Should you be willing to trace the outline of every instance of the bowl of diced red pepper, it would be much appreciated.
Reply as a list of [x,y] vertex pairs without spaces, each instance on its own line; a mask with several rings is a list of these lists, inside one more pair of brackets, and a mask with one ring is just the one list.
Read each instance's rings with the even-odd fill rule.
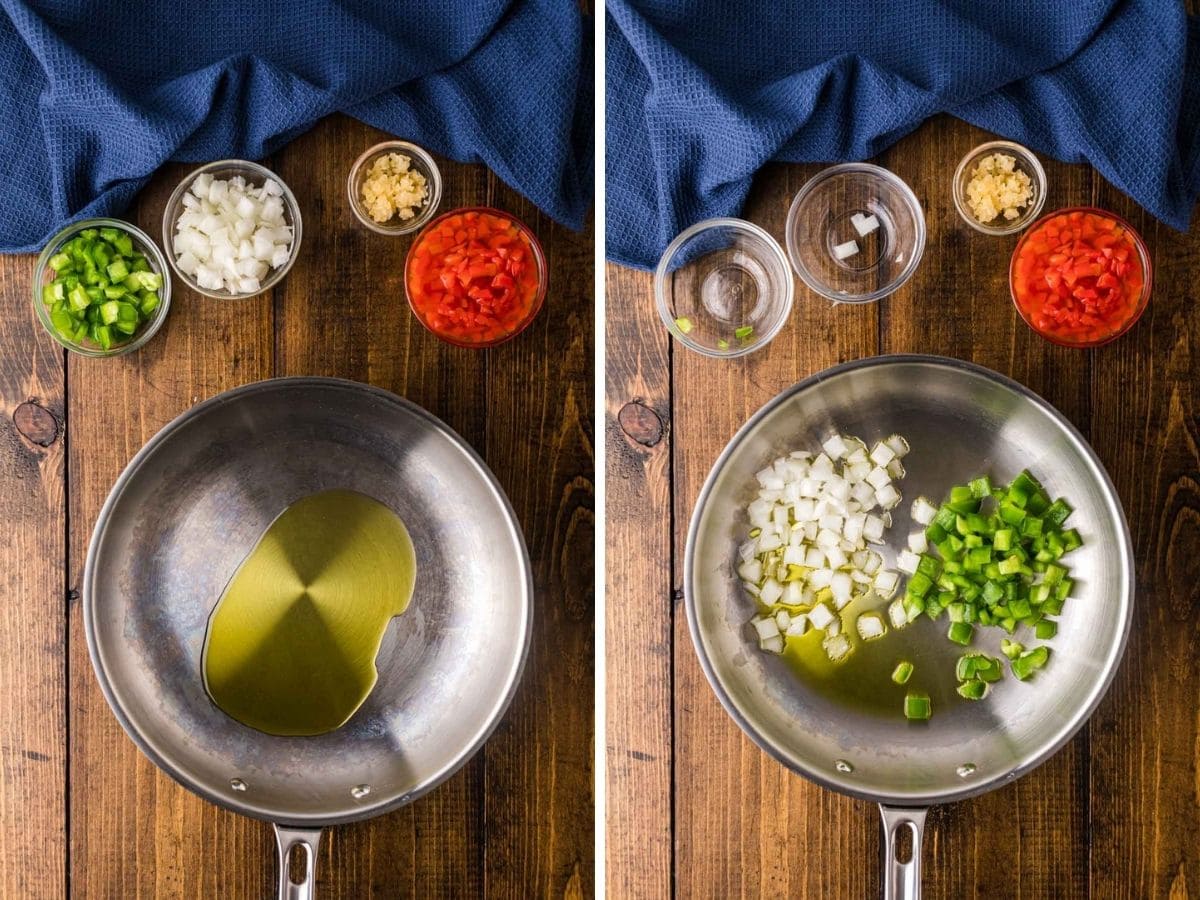
[[1093,347],[1108,343],[1130,330],[1145,310],[1151,290],[1153,272],[1147,248],[1139,235],[1126,221],[1109,212],[1088,206],[1058,210],[1037,221],[1018,242],[1010,266],[1010,291],[1018,311],[1027,324],[1050,342],[1069,347]]
[[529,325],[542,306],[546,292],[547,268],[542,248],[532,231],[515,217],[497,209],[478,207],[453,210],[432,221],[420,234],[408,253],[405,274],[406,292],[411,309],[422,324],[440,339],[460,347],[479,348],[494,346],[515,337]]

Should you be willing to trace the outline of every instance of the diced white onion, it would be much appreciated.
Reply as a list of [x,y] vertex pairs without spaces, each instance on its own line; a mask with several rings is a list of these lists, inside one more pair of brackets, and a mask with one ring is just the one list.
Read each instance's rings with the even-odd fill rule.
[[889,483],[876,490],[875,495],[876,501],[880,507],[886,510],[892,509],[900,502],[901,498],[900,494],[893,485]]
[[914,502],[911,509],[911,516],[914,521],[921,525],[928,526],[935,518],[937,510],[924,496],[920,496]]
[[837,434],[833,434],[822,446],[823,451],[833,460],[841,459],[849,451],[842,437]]
[[771,606],[775,604],[781,597],[783,593],[783,589],[779,582],[769,577],[762,585],[760,593],[760,598],[766,605]]
[[865,217],[857,213],[851,216],[851,221],[860,237],[865,237],[879,228],[879,219],[873,214]]
[[184,210],[176,221],[172,249],[179,269],[204,289],[238,295],[258,293],[270,270],[284,266],[292,256],[293,232],[285,219],[281,185],[269,179],[260,187],[250,185],[240,176],[225,180],[206,174],[195,177],[182,199]]
[[819,630],[825,629],[835,618],[834,614],[830,611],[826,605],[822,603],[818,603],[812,607],[808,614],[809,623],[815,628]]
[[879,517],[872,514],[866,517],[863,530],[863,535],[866,540],[872,543],[878,543],[882,541],[884,526],[883,520]]
[[835,605],[840,609],[850,602],[852,594],[852,582],[848,573],[839,571],[832,576],[830,587],[833,595]]
[[910,446],[907,440],[902,436],[898,434],[894,434],[887,438],[884,443],[891,448],[897,457],[903,457],[907,455],[910,450]]
[[876,591],[885,599],[890,597],[898,587],[899,577],[896,572],[889,570],[882,570],[874,577],[874,586]]
[[786,631],[786,635],[794,637],[801,636],[807,632],[809,626],[807,614],[800,614],[792,618]]
[[831,661],[837,662],[843,659],[850,653],[851,645],[847,637],[839,634],[828,638],[823,642],[823,646],[828,656]]
[[876,491],[890,484],[891,478],[886,469],[876,466],[867,474],[865,479]]
[[869,459],[877,466],[886,467],[896,456],[893,450],[883,442],[878,442],[872,450]]
[[910,551],[918,555],[927,552],[928,548],[928,541],[923,529],[909,533],[908,540],[908,547]]
[[838,245],[833,248],[833,252],[836,259],[843,260],[858,253],[859,247],[856,241],[852,240]]
[[751,622],[755,629],[760,640],[764,640],[779,635],[780,631],[774,618],[770,617],[756,617]]
[[899,553],[897,557],[897,568],[909,575],[914,574],[917,570],[920,560],[918,555],[908,550],[904,550]]
[[886,627],[881,617],[878,613],[870,612],[861,615],[857,618],[856,625],[859,635],[864,640],[871,640],[882,636],[886,631]]
[[891,625],[894,629],[898,629],[902,628],[908,624],[908,618],[901,599],[897,598],[888,606],[888,614]]
[[815,590],[819,590],[831,586],[834,574],[833,569],[824,568],[814,570],[808,574],[808,584]]
[[[782,653],[786,640],[812,629],[823,631],[826,649],[832,659],[843,659],[853,648],[843,631],[842,611],[854,603],[866,608],[889,601],[899,588],[900,575],[883,569],[883,557],[867,547],[881,542],[892,521],[889,511],[901,500],[892,473],[902,472],[897,459],[908,447],[892,437],[869,450],[861,440],[845,435],[830,435],[817,454],[795,450],[756,472],[758,494],[746,507],[752,536],[738,547],[736,573],[763,612],[752,620],[762,649]],[[208,242],[225,257],[235,258],[235,271],[242,278],[257,278],[267,273],[265,262],[254,257],[254,242],[272,229],[257,228],[248,239],[221,220],[211,235],[188,238]],[[866,613],[858,628],[875,637],[887,630],[881,615]],[[242,248],[240,241],[250,245],[252,259],[236,259]],[[193,215],[200,217],[210,215],[203,197]],[[268,198],[253,198],[265,211]]]

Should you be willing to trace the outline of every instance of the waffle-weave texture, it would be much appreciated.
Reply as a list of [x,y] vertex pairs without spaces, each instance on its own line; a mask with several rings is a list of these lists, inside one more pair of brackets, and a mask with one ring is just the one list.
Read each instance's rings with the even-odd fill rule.
[[573,0],[261,0],[252,3],[101,0],[0,0],[0,252],[34,250],[70,219],[120,213],[157,167],[168,160],[202,162],[229,157],[261,159],[330,114],[339,111],[461,161],[481,161],[552,217],[579,228],[591,203],[593,130],[590,23]]
[[[608,0],[606,67],[606,251],[610,260],[650,268],[677,232],[707,217],[739,214],[755,172],[768,160],[827,162],[867,159],[881,152],[935,113],[946,112],[1063,161],[1087,162],[1163,222],[1185,231],[1200,189],[1200,19],[1188,19],[1179,0],[901,0],[836,0],[751,0],[735,3],[724,0]],[[947,159],[947,186],[958,159]]]

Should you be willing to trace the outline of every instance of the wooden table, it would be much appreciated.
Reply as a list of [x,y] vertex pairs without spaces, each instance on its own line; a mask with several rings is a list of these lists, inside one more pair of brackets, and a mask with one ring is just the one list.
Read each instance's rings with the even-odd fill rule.
[[[177,288],[164,329],[141,351],[117,359],[91,360],[65,353],[42,331],[29,304],[33,257],[0,257],[0,528],[0,898],[274,897],[274,845],[269,826],[219,810],[180,788],[145,759],[121,730],[97,687],[85,642],[78,586],[91,528],[109,488],[132,455],[164,424],[191,405],[230,387],[274,376],[318,373],[369,382],[410,398],[446,421],[480,452],[500,479],[524,528],[536,584],[535,630],[525,676],[511,708],[485,749],[447,783],[407,808],[370,822],[333,829],[323,843],[317,878],[323,898],[586,896],[593,886],[592,767],[593,677],[592,238],[555,225],[482,166],[440,162],[446,183],[442,209],[481,203],[508,209],[530,224],[544,243],[552,275],[545,309],[522,337],[488,352],[462,351],[438,342],[409,315],[401,271],[410,239],[377,236],[356,223],[345,199],[345,177],[355,156],[385,135],[344,117],[325,121],[265,162],[295,190],[304,216],[303,250],[293,271],[270,295],[222,303]],[[170,165],[156,175],[127,216],[157,237],[167,196],[191,166]]]
[[[883,302],[863,307],[834,306],[801,287],[790,322],[767,349],[735,361],[709,360],[670,343],[654,309],[649,275],[609,266],[607,298],[607,738],[608,886],[613,897],[763,897],[862,898],[880,895],[880,817],[875,807],[822,789],[789,772],[758,749],[723,711],[699,668],[682,610],[681,571],[687,524],[703,480],[726,442],[755,410],[781,390],[813,372],[848,359],[894,352],[928,352],[972,360],[1015,378],[1052,402],[1087,436],[1114,480],[1129,518],[1137,560],[1137,605],[1129,645],[1113,685],[1089,724],[1051,760],[1018,782],[983,797],[934,810],[925,834],[926,896],[937,898],[1195,897],[1200,890],[1200,451],[1200,226],[1183,236],[1158,223],[1087,167],[1045,161],[1050,184],[1047,210],[1088,202],[1125,215],[1145,237],[1153,254],[1155,283],[1151,305],[1134,331],[1105,348],[1087,352],[1056,348],[1022,324],[1009,299],[1006,268],[1016,239],[977,235],[957,217],[948,188],[955,164],[988,134],[946,117],[932,120],[876,160],[911,184],[927,213],[928,237],[924,260],[910,284]],[[744,215],[780,237],[792,196],[820,165],[769,165],[757,179]]]

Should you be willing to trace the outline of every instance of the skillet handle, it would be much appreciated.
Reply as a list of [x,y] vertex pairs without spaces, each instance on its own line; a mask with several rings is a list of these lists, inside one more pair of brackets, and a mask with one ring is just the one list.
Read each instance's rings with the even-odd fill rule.
[[[274,828],[278,850],[278,900],[314,900],[316,891],[315,875],[316,857],[322,833],[321,829],[292,828],[275,824]],[[297,845],[304,848],[303,871],[295,873],[289,871],[292,852]],[[292,876],[300,880],[295,881]]]
[[[921,845],[927,809],[899,808],[880,804],[884,830],[884,900],[921,900]],[[903,828],[910,832],[911,858],[902,863],[898,857],[899,836]]]

